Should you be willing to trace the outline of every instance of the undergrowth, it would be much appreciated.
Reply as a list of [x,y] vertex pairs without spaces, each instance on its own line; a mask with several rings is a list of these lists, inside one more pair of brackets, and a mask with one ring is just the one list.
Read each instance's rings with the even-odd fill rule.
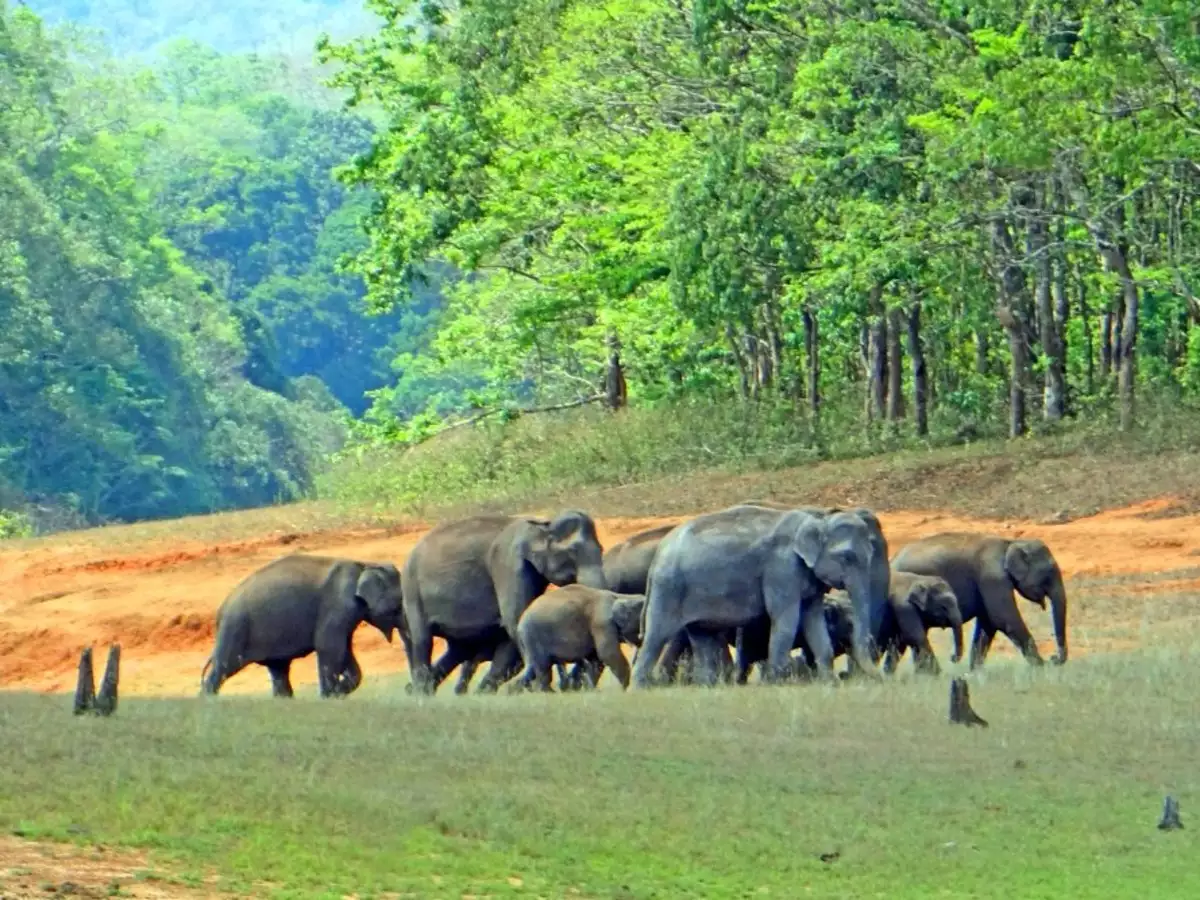
[[[348,507],[421,515],[585,499],[609,514],[655,512],[650,503],[629,503],[630,491],[620,493],[621,503],[606,497],[615,488],[644,485],[664,503],[661,513],[692,511],[704,507],[706,496],[726,503],[719,480],[744,488],[728,477],[762,472],[766,487],[781,480],[768,474],[788,472],[799,485],[801,499],[827,485],[866,482],[886,469],[899,477],[930,477],[934,469],[1005,460],[1017,467],[1070,457],[1086,468],[1098,460],[1121,460],[1181,453],[1189,457],[1200,447],[1200,417],[1194,411],[1166,401],[1144,405],[1134,433],[1122,434],[1103,407],[1091,410],[1088,416],[1052,427],[1038,421],[1029,437],[1010,440],[949,422],[935,420],[928,436],[918,438],[909,422],[864,427],[845,407],[831,406],[818,428],[793,405],[767,401],[757,403],[685,403],[613,413],[593,408],[508,421],[485,421],[466,429],[456,430],[416,447],[360,446],[343,453],[318,481],[318,496]],[[972,493],[957,482],[943,490],[931,483],[927,505],[970,505]],[[1147,485],[1145,475],[1138,479],[1136,490],[1184,492],[1200,488],[1200,475]],[[680,493],[677,481],[697,480],[703,489],[685,489]],[[680,508],[679,501],[700,502],[700,507]],[[875,491],[869,502],[888,503]],[[1071,503],[1070,499],[1042,512],[1052,512]],[[1109,492],[1121,493],[1107,474]],[[761,486],[743,483],[751,491]]]

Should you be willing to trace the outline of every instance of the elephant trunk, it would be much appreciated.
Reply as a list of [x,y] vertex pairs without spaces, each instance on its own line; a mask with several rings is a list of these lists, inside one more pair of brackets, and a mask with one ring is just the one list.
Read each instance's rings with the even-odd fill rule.
[[963,656],[963,625],[961,616],[957,616],[951,623],[954,645],[954,650],[951,661],[955,663],[959,662]]
[[891,570],[886,552],[882,553],[877,552],[871,562],[868,588],[870,617],[867,623],[868,634],[871,644],[871,652],[876,663],[882,651],[881,640],[885,616],[889,603],[890,582]]
[[1067,597],[1062,578],[1061,572],[1056,572],[1048,592],[1050,602],[1054,633],[1057,648],[1057,652],[1053,660],[1057,665],[1067,662],[1068,654],[1066,625],[1067,613]]
[[576,581],[585,586],[602,590],[608,590],[608,584],[605,578],[602,565],[598,561],[594,564],[583,565],[579,568]]

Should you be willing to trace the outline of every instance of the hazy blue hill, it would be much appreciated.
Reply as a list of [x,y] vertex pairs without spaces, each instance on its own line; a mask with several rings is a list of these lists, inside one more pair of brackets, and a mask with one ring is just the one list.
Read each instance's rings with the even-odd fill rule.
[[279,52],[287,54],[309,54],[319,33],[326,32],[336,38],[361,33],[377,25],[378,19],[366,10],[362,0],[244,0],[235,4],[219,0],[27,0],[26,5],[52,24],[72,23],[100,30],[114,51],[125,54],[149,53],[175,38],[189,38],[224,52]]

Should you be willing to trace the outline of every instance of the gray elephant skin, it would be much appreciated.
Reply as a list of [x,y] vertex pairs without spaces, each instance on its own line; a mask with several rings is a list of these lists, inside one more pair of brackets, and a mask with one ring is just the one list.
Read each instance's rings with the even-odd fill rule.
[[855,609],[853,655],[863,670],[873,669],[878,653],[874,645],[883,622],[890,578],[886,541],[876,515],[865,509],[826,511],[814,508],[783,510],[754,505],[741,505],[695,518],[673,530],[660,544],[651,569],[643,623],[643,646],[634,667],[633,682],[636,687],[647,686],[662,650],[679,631],[686,629],[698,653],[705,656],[706,679],[714,674],[719,633],[765,620],[769,622],[767,681],[786,679],[794,672],[790,655],[800,627],[813,650],[822,677],[831,677],[832,647],[825,622],[822,598],[829,588],[846,588]]
[[349,694],[361,684],[362,672],[352,651],[353,632],[364,621],[379,629],[391,643],[393,630],[402,630],[400,573],[395,565],[293,553],[269,563],[239,583],[217,610],[215,647],[201,675],[203,693],[217,695],[222,684],[249,664],[258,663],[269,670],[275,696],[291,697],[290,669],[292,661],[316,652],[320,694],[324,697]]
[[550,690],[551,665],[565,663],[592,664],[594,680],[606,668],[611,670],[624,688],[629,686],[630,668],[621,648],[622,643],[640,645],[640,625],[645,598],[641,595],[625,594],[576,584],[545,593],[533,601],[523,614],[518,624],[518,644],[527,668],[513,685],[515,691],[536,684],[543,690]]
[[[409,635],[405,643],[414,688],[421,693],[434,693],[444,673],[494,647],[491,666],[479,689],[490,692],[513,676],[521,664],[516,628],[522,612],[552,584],[561,587],[575,583],[606,589],[602,566],[603,551],[592,518],[583,511],[565,510],[551,520],[520,516],[487,515],[470,517],[441,524],[425,535],[411,551],[403,570],[403,607]],[[445,639],[449,658],[443,657],[437,670],[430,666],[434,636]]]
[[[608,589],[627,594],[645,594],[650,569],[661,541],[677,526],[664,524],[635,534],[605,551],[602,563]],[[689,682],[694,655],[687,631],[681,631],[673,637],[660,657],[659,666],[666,682]],[[720,644],[720,666],[723,673],[732,679],[733,661],[728,648],[735,643],[736,633],[731,630],[725,635],[726,641]],[[570,675],[571,683],[579,683],[579,670],[577,666]]]
[[1006,635],[1021,651],[1029,663],[1040,666],[1044,662],[1016,604],[1014,590],[1044,609],[1049,600],[1057,651],[1052,661],[1059,665],[1067,662],[1067,596],[1060,567],[1045,542],[1034,539],[1010,539],[978,533],[948,532],[927,537],[906,545],[893,559],[893,570],[940,576],[949,583],[958,600],[964,622],[975,620],[969,664],[972,669],[983,664],[997,631]]
[[[883,672],[892,674],[906,651],[913,650],[916,671],[935,675],[941,673],[940,665],[928,641],[928,629],[933,628],[950,628],[954,639],[954,651],[950,661],[958,662],[963,656],[962,614],[955,595],[947,582],[940,577],[919,575],[893,570],[891,574],[888,605],[880,635],[880,644],[884,654]],[[849,654],[852,644],[853,611],[848,597],[843,591],[833,591],[826,597],[826,621],[836,657]],[[813,668],[812,652],[804,645],[802,649],[807,668]],[[852,660],[850,672],[856,669]]]

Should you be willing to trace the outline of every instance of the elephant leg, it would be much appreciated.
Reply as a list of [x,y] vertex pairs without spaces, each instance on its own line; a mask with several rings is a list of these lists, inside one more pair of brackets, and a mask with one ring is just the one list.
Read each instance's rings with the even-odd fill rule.
[[433,694],[437,686],[431,662],[433,647],[433,636],[427,624],[423,622],[410,624],[411,632],[412,655],[410,659],[410,678],[416,692],[426,694]]
[[833,645],[828,630],[822,600],[818,598],[806,603],[802,623],[805,642],[812,659],[811,665],[822,680],[830,680],[834,678],[832,669],[833,657]]
[[501,685],[510,680],[517,672],[523,661],[520,651],[515,643],[510,640],[505,640],[497,647],[488,672],[481,681],[477,693],[495,693]]
[[890,642],[887,646],[883,663],[883,672],[889,675],[894,674],[904,653],[906,648],[900,647],[894,642]]
[[651,610],[645,620],[645,630],[640,651],[632,673],[632,684],[639,689],[653,685],[653,673],[664,651],[681,629],[675,626],[675,622],[665,623],[662,616]]
[[1022,653],[1027,662],[1034,665],[1043,665],[1044,661],[1027,626],[1018,612],[1014,618],[997,624],[997,630],[1005,634]]
[[664,678],[668,683],[675,682],[679,676],[680,665],[689,663],[691,645],[686,630],[680,630],[671,638],[662,654],[659,663]]
[[351,694],[362,684],[362,670],[352,651],[348,649],[346,656],[346,663],[337,681],[336,692],[340,695],[345,696]]
[[631,669],[622,651],[619,637],[613,628],[610,633],[603,633],[597,635],[595,656],[598,664],[597,668],[605,667],[610,668],[624,690],[629,688]]
[[470,683],[476,673],[481,661],[480,657],[477,656],[463,662],[460,667],[460,672],[459,677],[454,689],[455,695],[465,695],[469,690]]
[[981,615],[977,616],[973,635],[969,660],[969,669],[974,669],[983,665],[994,638],[996,629]]
[[689,628],[687,634],[692,647],[694,672],[693,679],[695,684],[706,687],[714,687],[718,680],[718,664],[720,652],[720,636],[694,629]]
[[269,660],[263,664],[269,671],[272,682],[272,696],[289,698],[294,696],[294,692],[290,680],[291,659]]

